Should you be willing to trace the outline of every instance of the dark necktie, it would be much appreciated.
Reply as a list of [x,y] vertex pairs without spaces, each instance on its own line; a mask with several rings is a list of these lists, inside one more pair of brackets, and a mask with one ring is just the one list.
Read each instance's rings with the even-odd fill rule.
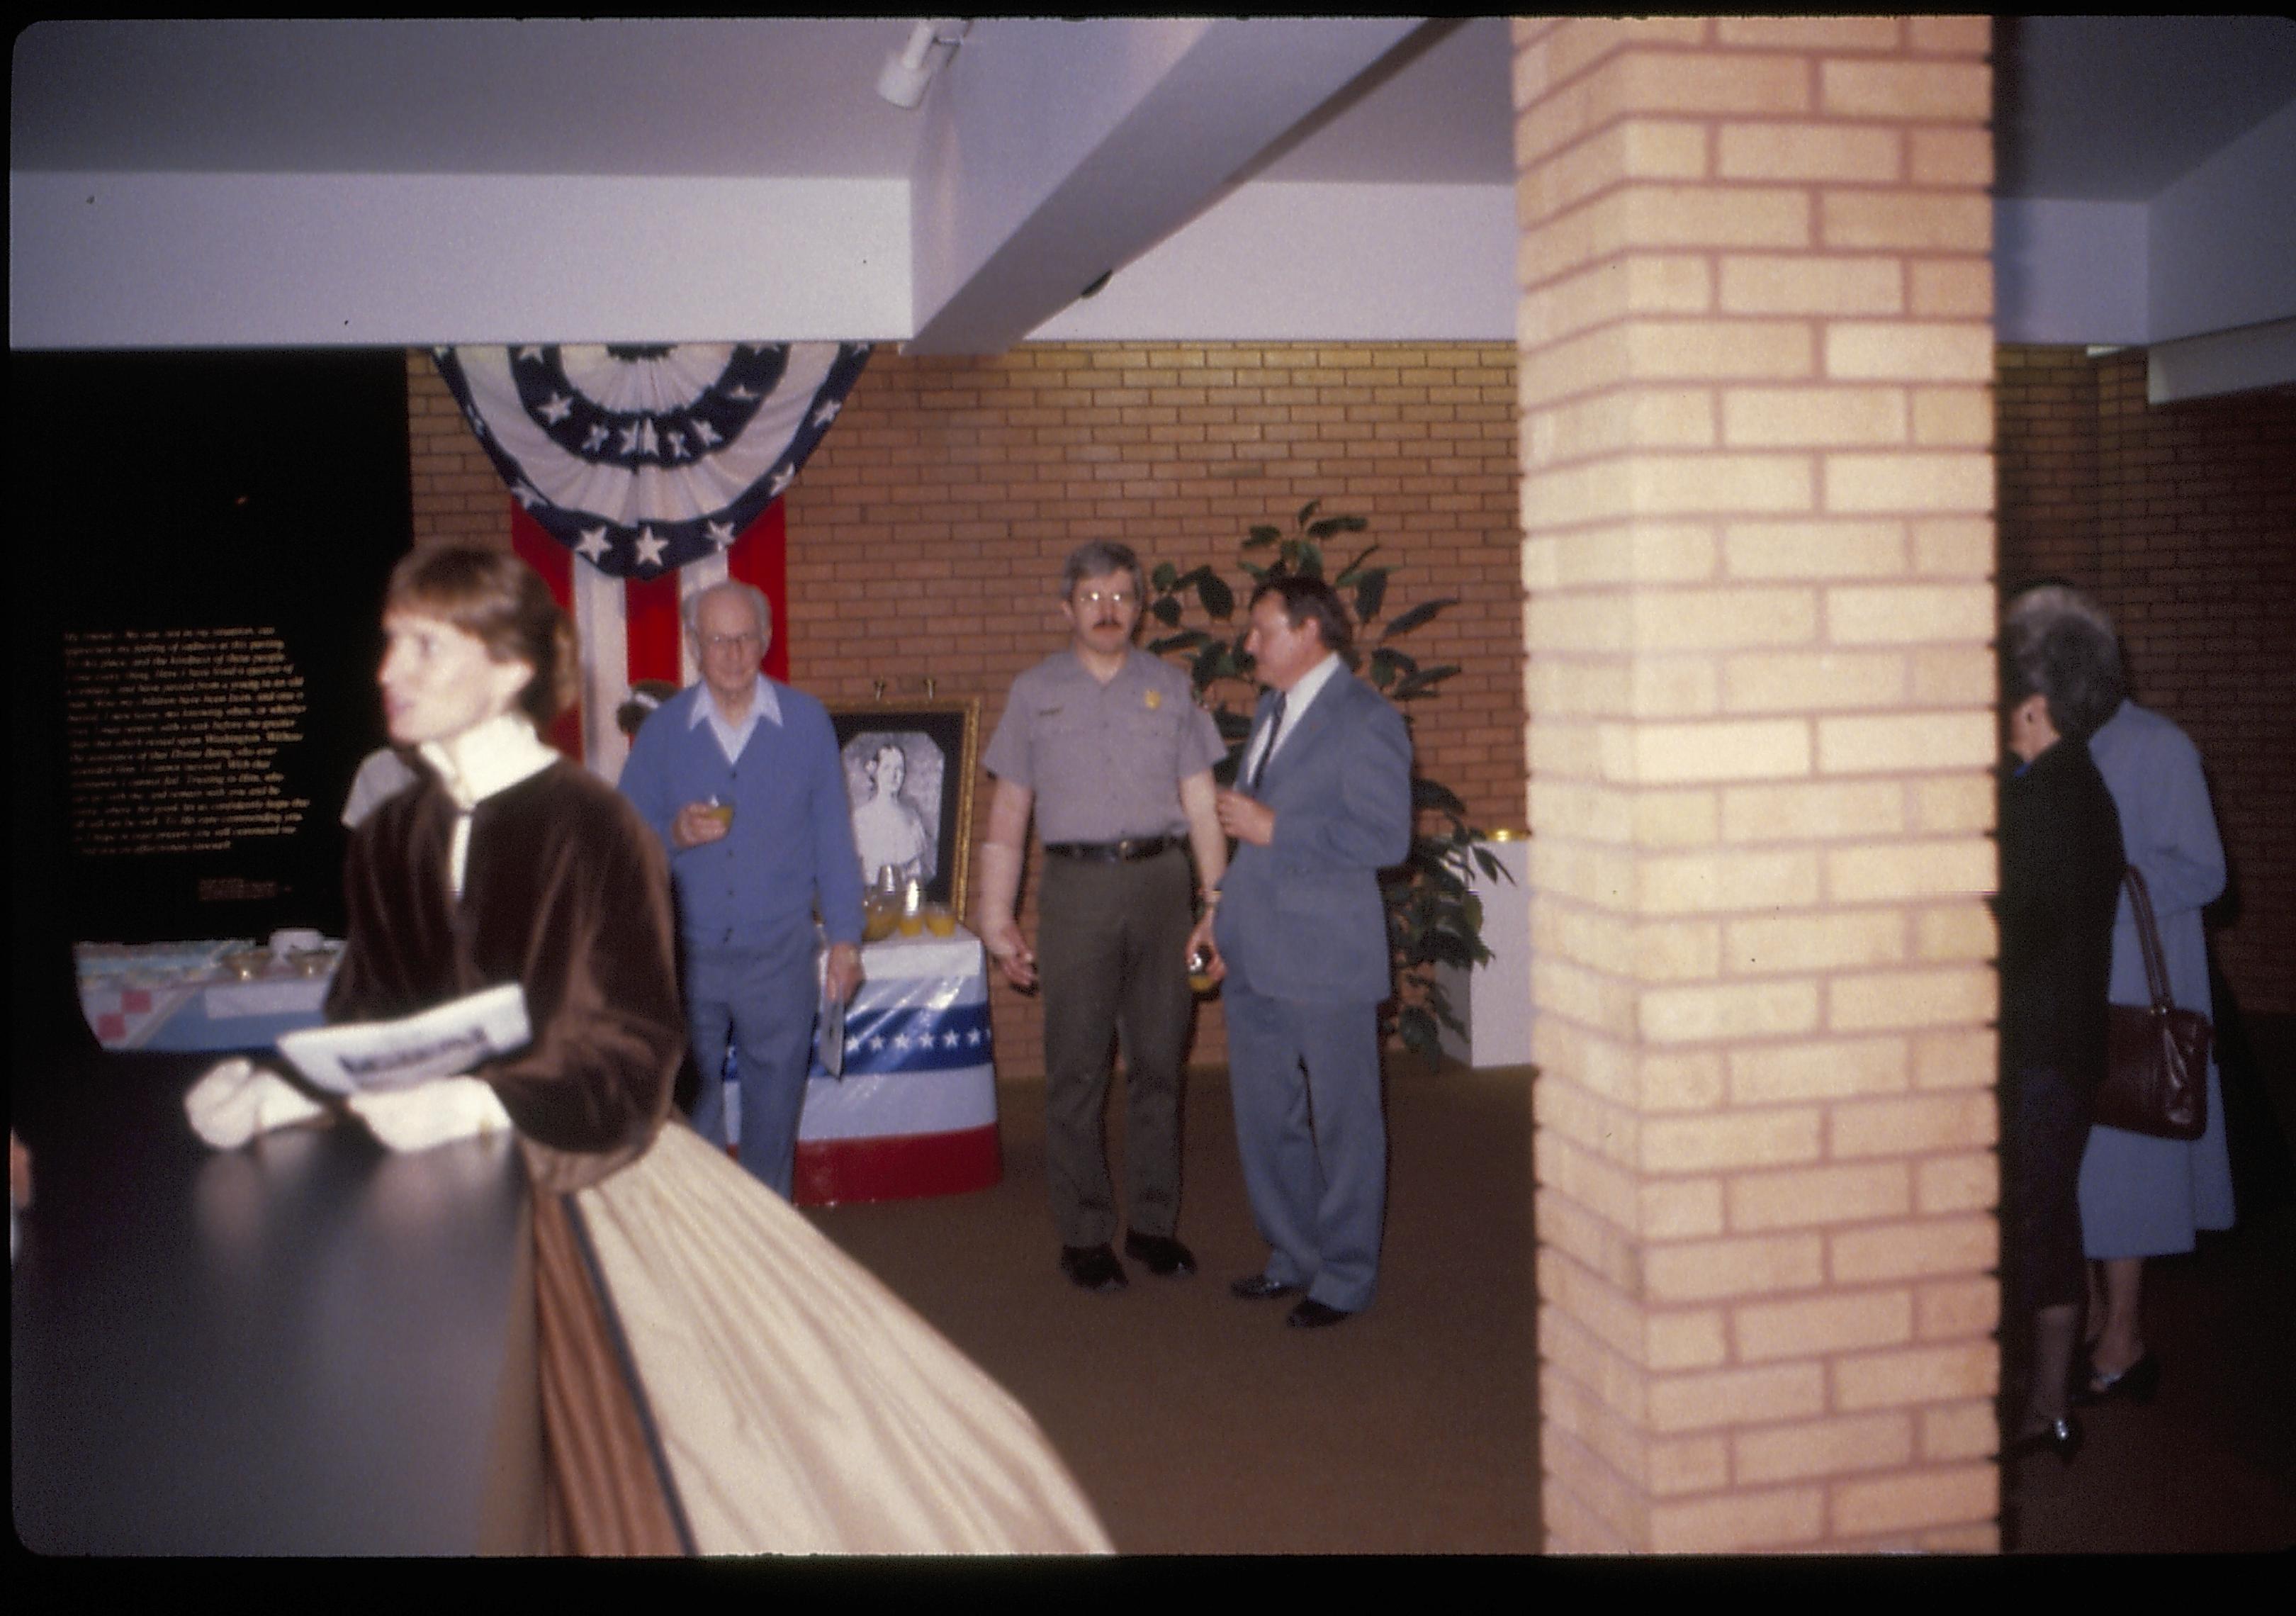
[[1272,710],[1265,742],[1255,763],[1249,788],[1255,792],[1259,791],[1282,726],[1285,712],[1285,694],[1278,692]]

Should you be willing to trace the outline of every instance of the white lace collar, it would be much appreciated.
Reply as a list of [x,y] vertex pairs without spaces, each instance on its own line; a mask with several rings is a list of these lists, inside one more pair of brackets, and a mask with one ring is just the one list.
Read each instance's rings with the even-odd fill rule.
[[467,814],[477,803],[539,773],[561,756],[540,739],[524,713],[512,709],[443,742],[424,742],[420,750],[456,805]]

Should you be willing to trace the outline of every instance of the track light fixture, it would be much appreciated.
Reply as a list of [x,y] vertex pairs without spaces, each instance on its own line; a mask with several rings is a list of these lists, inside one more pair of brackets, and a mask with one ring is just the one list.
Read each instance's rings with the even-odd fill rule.
[[933,77],[954,53],[972,26],[968,19],[925,19],[916,22],[905,49],[889,55],[877,80],[876,93],[887,102],[906,111],[918,107]]

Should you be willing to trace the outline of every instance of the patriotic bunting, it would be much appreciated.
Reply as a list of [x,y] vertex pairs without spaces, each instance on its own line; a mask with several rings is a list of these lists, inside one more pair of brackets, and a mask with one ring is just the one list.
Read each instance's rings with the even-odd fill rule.
[[[433,349],[436,365],[514,499],[513,543],[574,617],[584,662],[582,709],[553,740],[610,780],[617,775],[627,746],[615,717],[636,684],[651,680],[683,685],[698,673],[690,648],[682,645],[681,600],[730,577],[758,585],[783,611],[783,544],[779,498],[836,419],[872,350],[866,343],[465,347]],[[777,632],[767,670],[785,677],[787,650]]]
[[515,499],[554,537],[609,576],[648,578],[721,554],[783,492],[834,420],[871,352],[867,344],[725,345],[464,347],[433,350],[438,367]]

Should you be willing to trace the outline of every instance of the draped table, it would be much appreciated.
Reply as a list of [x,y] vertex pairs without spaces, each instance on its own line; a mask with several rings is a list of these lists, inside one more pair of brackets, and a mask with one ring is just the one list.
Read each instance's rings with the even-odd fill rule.
[[235,978],[221,963],[226,953],[254,946],[245,940],[224,939],[140,945],[81,944],[73,950],[83,1016],[105,1049],[180,1053],[268,1049],[282,1034],[320,1023],[332,972],[304,976],[281,960],[252,980]]
[[951,937],[890,938],[863,948],[864,982],[847,1009],[843,1077],[832,1079],[823,1063],[819,1026],[796,1153],[792,1197],[800,1205],[922,1197],[990,1187],[1001,1178],[985,952],[977,937],[959,927]]

